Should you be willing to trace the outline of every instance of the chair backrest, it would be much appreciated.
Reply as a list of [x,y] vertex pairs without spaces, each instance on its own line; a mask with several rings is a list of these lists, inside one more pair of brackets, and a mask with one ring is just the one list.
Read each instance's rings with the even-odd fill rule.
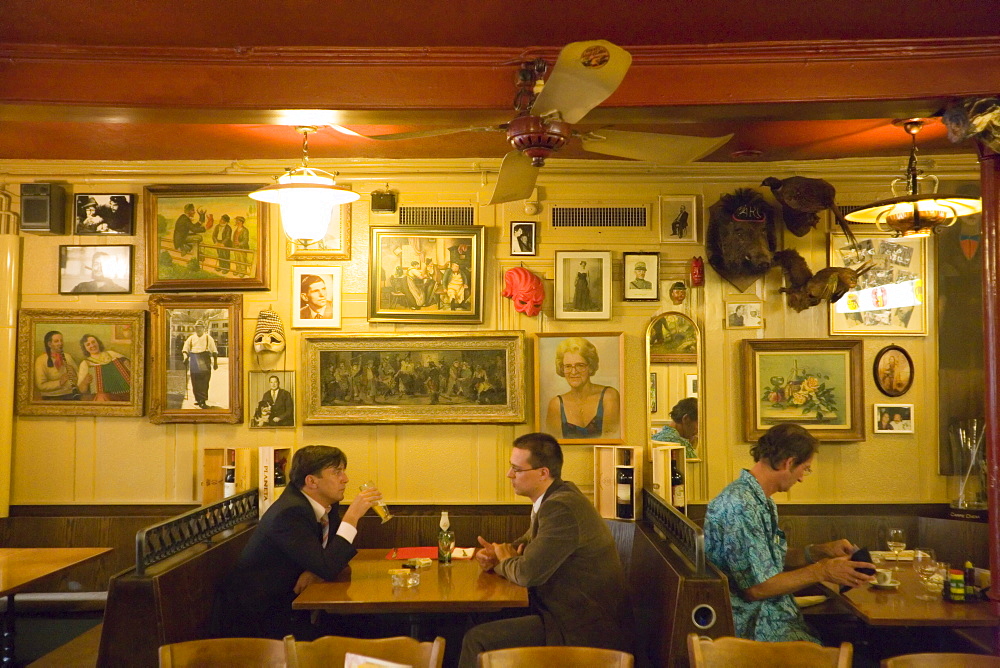
[[633,654],[616,650],[569,646],[547,646],[543,647],[526,647],[503,649],[479,653],[478,664],[479,668],[536,668],[550,666],[571,666],[575,668],[632,668],[634,663]]
[[802,641],[780,642],[762,642],[730,637],[710,639],[691,633],[688,638],[689,665],[693,668],[759,668],[763,666],[781,666],[785,668],[850,668],[854,649],[850,643],[842,643],[839,648],[823,647],[811,642]]
[[292,635],[284,637],[285,655],[289,668],[325,668],[344,665],[345,657],[348,652],[420,668],[441,668],[444,656],[445,640],[439,636],[432,642],[420,642],[412,638],[402,636],[377,639],[365,639],[337,636],[326,636],[313,641],[296,641]]
[[919,653],[898,656],[883,660],[881,664],[882,668],[1000,668],[1000,657],[974,654],[954,653]]
[[286,663],[284,642],[274,639],[248,638],[223,638],[187,641],[159,646],[159,668],[242,668],[249,666],[264,668],[284,668]]

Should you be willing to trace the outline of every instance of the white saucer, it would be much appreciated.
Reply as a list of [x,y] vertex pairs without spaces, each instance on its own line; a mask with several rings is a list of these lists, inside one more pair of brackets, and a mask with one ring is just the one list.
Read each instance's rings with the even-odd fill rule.
[[884,584],[879,584],[876,582],[872,582],[871,586],[878,589],[890,589],[890,590],[898,588],[900,585],[900,581],[896,580],[893,580],[888,583]]

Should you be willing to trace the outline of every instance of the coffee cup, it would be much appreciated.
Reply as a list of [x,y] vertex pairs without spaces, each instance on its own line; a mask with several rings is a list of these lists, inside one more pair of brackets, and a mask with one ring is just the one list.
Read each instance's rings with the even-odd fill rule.
[[888,585],[892,580],[892,569],[877,569],[875,574],[876,580],[877,585]]

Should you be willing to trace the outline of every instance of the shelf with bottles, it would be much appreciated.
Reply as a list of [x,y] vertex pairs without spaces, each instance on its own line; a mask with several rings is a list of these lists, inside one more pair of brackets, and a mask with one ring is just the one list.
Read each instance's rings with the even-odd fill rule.
[[639,509],[640,490],[642,485],[642,448],[633,446],[600,446],[594,446],[594,501],[600,515],[605,518],[634,520],[638,517]]
[[292,455],[292,449],[288,447],[259,447],[258,452],[259,463],[258,468],[258,487],[260,498],[259,505],[261,516],[271,504],[280,496],[287,484],[287,477]]
[[252,489],[256,486],[257,464],[257,450],[253,448],[208,448],[203,451],[202,480],[202,504],[205,505],[217,502],[229,496]]
[[688,461],[685,456],[685,447],[679,444],[651,441],[651,448],[653,464],[652,491],[673,505],[679,510],[686,513],[687,502],[686,483],[690,479]]

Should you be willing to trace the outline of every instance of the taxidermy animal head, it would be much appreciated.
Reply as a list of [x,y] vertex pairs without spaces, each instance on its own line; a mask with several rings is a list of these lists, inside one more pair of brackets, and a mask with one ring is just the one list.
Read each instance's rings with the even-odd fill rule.
[[773,211],[760,194],[752,189],[738,189],[735,193],[722,196],[719,201],[710,207],[710,217],[707,234],[708,263],[725,279],[742,292],[750,286],[772,266],[772,258],[776,248],[776,239],[773,220]]
[[818,212],[827,210],[831,212],[852,245],[857,248],[856,240],[849,223],[835,204],[836,191],[833,185],[823,179],[797,176],[782,179],[767,176],[760,185],[769,187],[776,200],[780,203],[782,215],[786,228],[797,236],[805,236],[819,221]]
[[535,316],[540,312],[545,296],[544,286],[540,277],[522,267],[517,267],[504,272],[504,288],[502,296],[512,299],[515,310],[531,317]]
[[814,274],[809,268],[803,257],[793,249],[786,249],[774,254],[774,262],[783,268],[786,286],[779,290],[787,295],[787,305],[797,312],[819,305],[824,299],[833,304],[850,291],[857,287],[859,277],[874,267],[874,263],[866,262],[854,269],[843,267],[827,267]]

